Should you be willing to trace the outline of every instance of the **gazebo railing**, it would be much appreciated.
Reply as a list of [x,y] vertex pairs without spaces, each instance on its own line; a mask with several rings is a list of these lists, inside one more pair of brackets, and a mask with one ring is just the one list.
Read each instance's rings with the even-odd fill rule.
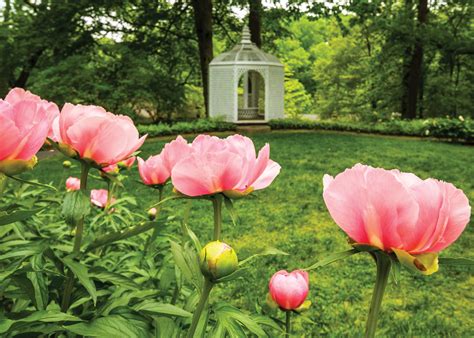
[[257,120],[264,119],[264,113],[258,110],[260,109],[256,107],[253,108],[239,108],[238,111],[238,120]]

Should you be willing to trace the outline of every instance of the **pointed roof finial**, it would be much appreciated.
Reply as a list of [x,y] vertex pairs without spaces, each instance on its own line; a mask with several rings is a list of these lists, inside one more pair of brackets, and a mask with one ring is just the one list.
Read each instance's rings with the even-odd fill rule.
[[249,29],[246,24],[244,26],[242,34],[242,38],[241,43],[244,44],[251,44],[251,37]]

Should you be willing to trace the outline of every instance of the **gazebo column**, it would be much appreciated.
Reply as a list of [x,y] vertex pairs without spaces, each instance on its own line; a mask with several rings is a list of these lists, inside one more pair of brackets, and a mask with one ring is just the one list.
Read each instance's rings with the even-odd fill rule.
[[243,96],[243,108],[246,109],[249,107],[249,72],[245,72],[243,75],[243,87],[244,91]]

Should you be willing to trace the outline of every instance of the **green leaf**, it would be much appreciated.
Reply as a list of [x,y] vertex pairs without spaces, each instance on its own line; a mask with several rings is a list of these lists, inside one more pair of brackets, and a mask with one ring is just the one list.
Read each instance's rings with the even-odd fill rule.
[[65,257],[62,260],[66,266],[70,269],[79,280],[79,281],[89,293],[95,305],[97,300],[97,295],[95,285],[93,281],[91,280],[86,267],[80,263],[75,261],[69,256]]
[[89,277],[97,280],[103,282],[109,282],[117,286],[118,286],[133,290],[137,290],[141,287],[131,279],[118,273],[112,272],[100,267],[95,267],[89,271]]
[[474,260],[466,258],[439,258],[439,264],[448,265],[459,266],[463,265],[466,266],[470,266],[474,265]]
[[155,322],[156,328],[155,337],[158,338],[162,338],[179,337],[180,330],[177,324],[174,319],[167,317],[157,317],[159,318],[155,318]]
[[397,287],[399,285],[400,277],[401,264],[400,263],[398,260],[399,259],[393,259],[391,255],[390,257],[392,262],[392,268],[390,273],[394,283]]
[[45,208],[37,208],[39,209],[27,210],[23,210],[13,211],[12,213],[8,214],[0,214],[0,226],[8,224],[25,220],[31,217],[37,213],[44,209]]
[[67,192],[64,199],[62,209],[62,215],[65,219],[65,221],[68,225],[74,226],[82,219],[90,213],[91,208],[90,203],[90,199],[84,192],[80,190],[75,190],[77,191]]
[[360,251],[354,248],[349,250],[332,254],[319,261],[308,267],[303,270],[312,270],[332,263],[339,260],[350,256],[359,253]]
[[224,202],[225,206],[228,211],[234,226],[236,226],[237,225],[238,217],[235,211],[232,200],[226,196],[224,194]]
[[143,338],[150,337],[149,332],[143,328],[143,324],[135,320],[130,320],[129,318],[125,318],[119,315],[110,315],[108,316],[99,318],[87,323],[82,323],[64,326],[65,329],[75,334],[91,337],[112,338],[122,337],[133,338]]
[[222,331],[227,331],[231,337],[240,337],[249,336],[242,330],[241,325],[258,337],[266,337],[267,335],[257,322],[248,315],[242,312],[238,309],[228,304],[220,303],[214,309],[217,321],[217,324],[215,332],[217,336],[222,336]]
[[38,310],[44,310],[48,302],[48,290],[46,280],[42,271],[44,263],[42,255],[39,254],[32,257],[31,261],[31,265],[34,271],[32,272],[27,272],[27,278],[30,280],[34,290],[34,295],[35,305]]
[[255,258],[260,256],[273,255],[289,255],[289,254],[285,252],[278,249],[271,247],[269,247],[260,253],[255,254],[243,260],[239,263],[239,266],[241,266],[249,262]]
[[203,279],[198,262],[198,258],[193,248],[184,246],[184,247],[173,241],[170,241],[171,250],[176,265],[178,266],[182,273],[184,278],[189,282],[193,284],[198,288],[202,286]]
[[159,314],[164,315],[168,315],[182,317],[191,317],[192,315],[191,313],[171,304],[165,304],[154,301],[147,300],[132,307],[135,311],[141,311],[152,315]]
[[199,240],[193,231],[184,223],[183,224],[184,228],[185,228],[188,235],[191,239],[193,243],[195,248],[196,248],[197,252],[199,252],[202,250],[202,246]]
[[0,333],[4,333],[8,331],[13,324],[20,323],[43,322],[49,323],[53,322],[74,321],[82,321],[81,319],[75,316],[64,313],[57,310],[43,310],[34,312],[23,318],[12,320],[14,319],[2,318],[0,316]]

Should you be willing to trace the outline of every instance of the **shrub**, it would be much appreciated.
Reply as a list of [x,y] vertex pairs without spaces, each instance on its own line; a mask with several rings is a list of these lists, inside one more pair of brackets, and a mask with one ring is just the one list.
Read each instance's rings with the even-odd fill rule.
[[392,120],[372,123],[355,121],[323,120],[317,121],[312,121],[300,119],[278,119],[268,122],[272,129],[301,129],[324,130],[333,130],[394,135],[398,135],[441,138],[457,142],[473,143],[474,139],[474,121],[470,119],[456,118],[434,118],[436,119],[416,120]]
[[236,129],[235,124],[218,120],[210,119],[198,119],[198,120],[187,122],[179,122],[171,124],[162,123],[149,125],[138,125],[138,129],[141,134],[145,133],[152,137],[161,136],[181,134],[192,133],[212,132],[221,131],[232,131]]

